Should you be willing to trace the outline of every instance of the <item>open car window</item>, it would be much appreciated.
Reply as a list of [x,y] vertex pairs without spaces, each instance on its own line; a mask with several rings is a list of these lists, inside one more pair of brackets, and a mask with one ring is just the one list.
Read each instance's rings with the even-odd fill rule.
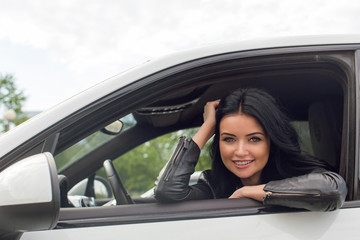
[[[115,167],[126,189],[132,198],[136,199],[137,198],[153,197],[154,183],[160,171],[165,165],[172,155],[180,136],[184,136],[191,138],[199,128],[190,128],[169,133],[158,137],[142,144],[124,154],[113,161]],[[299,135],[302,151],[307,154],[313,154],[310,135],[309,125],[309,121],[293,121],[292,123]],[[210,139],[203,148],[200,154],[199,160],[195,168],[195,173],[191,179],[190,185],[195,184],[200,172],[211,168],[211,163],[210,150],[212,139]],[[96,176],[106,178],[106,174],[104,168],[102,168],[96,172]]]
[[[125,188],[136,203],[143,203],[150,202],[142,198],[153,198],[154,184],[159,173],[171,156],[178,141],[181,135],[190,138],[197,132],[198,128],[189,128],[168,133],[148,141],[132,149],[114,160],[113,161],[114,166]],[[105,182],[107,178],[104,167],[95,172],[97,181],[94,184],[94,200],[100,200],[92,206],[98,206],[107,202],[112,196],[110,188]],[[292,123],[298,133],[300,138],[301,148],[304,153],[313,154],[310,136],[309,121],[293,121]],[[195,169],[195,173],[190,180],[191,185],[196,183],[201,172],[211,168],[210,146],[213,140],[209,140],[202,150],[197,164]],[[96,142],[87,141],[87,139],[95,139],[100,135],[105,135],[109,139],[112,137],[98,131],[82,141],[88,143],[82,145],[78,143],[73,146],[64,152],[72,152],[74,148],[84,147],[86,151],[90,147],[95,148],[107,141],[100,141],[107,138],[98,138],[101,140]],[[74,186],[68,193],[70,196],[79,195],[86,195],[86,188],[88,179],[86,178]],[[131,114],[121,119],[126,124],[125,131],[136,124]],[[66,156],[63,152],[58,159],[62,159],[61,157]]]
[[[148,196],[152,198],[151,194],[145,195],[144,193],[153,191],[154,183],[160,171],[165,165],[170,158],[176,146],[180,136],[186,136],[191,137],[199,129],[197,128],[180,130],[163,135],[148,141],[142,144],[122,155],[113,161],[115,168],[128,192],[133,198],[144,197]],[[212,168],[209,153],[210,142],[208,142],[201,153],[198,163],[195,170],[198,172]],[[96,175],[106,178],[106,174],[104,168],[102,168],[96,172]]]
[[[190,136],[194,135],[198,128],[191,128],[189,129],[180,130],[165,134],[154,139],[148,141],[134,148],[117,158],[113,162],[114,166],[121,180],[130,196],[138,203],[149,202],[154,202],[144,198],[153,198],[154,183],[160,171],[165,165],[172,153],[180,136]],[[95,173],[94,192],[94,203],[90,206],[99,206],[108,202],[112,196],[109,184],[105,183],[107,176],[103,166]],[[211,163],[209,153],[210,141],[205,146],[200,156],[199,161],[196,167],[196,172],[191,179],[191,185],[196,183],[201,171],[211,168]],[[85,196],[88,182],[88,177],[71,188],[68,194],[72,200],[76,196]],[[76,207],[81,207],[81,204],[76,204]],[[107,204],[114,205],[112,202]]]

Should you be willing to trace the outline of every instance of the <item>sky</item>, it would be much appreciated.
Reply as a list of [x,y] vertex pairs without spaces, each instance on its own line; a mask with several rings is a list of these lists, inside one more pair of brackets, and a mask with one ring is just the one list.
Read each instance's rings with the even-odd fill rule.
[[39,0],[0,0],[1,9],[0,20],[0,75],[11,74],[15,79],[15,84],[27,97],[23,111],[42,111],[97,83],[144,62],[171,53],[216,43],[230,42],[273,37],[305,35],[340,34],[360,34],[360,1],[356,0],[204,0],[63,0],[59,1]]

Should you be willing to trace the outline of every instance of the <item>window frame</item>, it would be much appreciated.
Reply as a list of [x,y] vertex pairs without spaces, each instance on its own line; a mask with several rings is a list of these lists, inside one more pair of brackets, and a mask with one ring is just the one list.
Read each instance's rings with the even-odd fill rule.
[[[148,222],[200,218],[204,218],[238,216],[258,214],[265,214],[263,206],[253,205],[244,205],[240,204],[242,200],[237,198],[236,206],[229,205],[226,199],[218,199],[216,200],[205,200],[212,202],[204,208],[200,207],[202,202],[184,203],[180,203],[180,205],[145,204],[136,206],[126,206],[106,207],[86,209],[61,209],[60,216],[59,227],[68,226],[76,226],[74,227],[86,226],[116,224],[124,224],[138,222]],[[358,138],[349,130],[354,128],[357,117],[353,111],[355,107],[350,105],[356,97],[357,91],[353,90],[355,82],[354,79],[352,60],[352,51],[338,52],[324,52],[334,48],[325,47],[321,48],[317,47],[316,52],[312,52],[314,49],[308,47],[306,48],[288,49],[288,51],[274,50],[260,50],[253,55],[255,56],[275,54],[272,58],[281,58],[284,53],[292,53],[303,50],[310,51],[293,55],[299,58],[304,57],[303,61],[313,58],[313,63],[316,64],[320,59],[325,62],[330,62],[342,70],[345,79],[342,83],[344,92],[344,118],[341,161],[345,167],[345,177],[350,187],[349,200],[355,200],[356,191],[353,187],[357,185],[352,181],[354,174],[352,167],[355,163],[355,150],[351,143]],[[140,80],[132,85],[118,91],[111,96],[107,96],[107,100],[93,108],[89,107],[88,115],[105,108],[116,101],[121,102],[121,106],[128,106],[122,109],[122,117],[132,111],[130,110],[142,106],[148,99],[148,95],[156,89],[164,89],[157,94],[163,94],[170,89],[168,81],[176,85],[178,79],[176,78],[177,72],[192,70],[197,66],[204,64],[217,63],[213,59],[209,58],[174,67],[144,79]],[[235,53],[218,56],[212,58],[218,58],[222,61],[231,61],[234,57],[241,58],[248,57],[248,53]],[[114,140],[113,143],[102,149],[97,149],[98,152],[106,152],[106,149],[114,147],[118,140]],[[344,208],[357,206],[357,201],[350,201],[345,204]],[[178,128],[164,128],[162,134],[166,133],[170,131],[178,130]],[[287,209],[277,209],[268,212],[294,211]],[[142,92],[138,90],[146,84],[149,88]],[[84,164],[83,159],[75,164],[81,166]],[[66,129],[70,129],[75,125],[69,124]],[[66,170],[62,173],[72,173]],[[192,209],[195,205],[199,209]],[[146,214],[141,214],[145,211],[149,212]],[[184,86],[191,84],[189,81]],[[145,97],[140,101],[140,96]],[[137,129],[137,131],[142,131],[142,129]],[[74,183],[77,181],[75,177]]]

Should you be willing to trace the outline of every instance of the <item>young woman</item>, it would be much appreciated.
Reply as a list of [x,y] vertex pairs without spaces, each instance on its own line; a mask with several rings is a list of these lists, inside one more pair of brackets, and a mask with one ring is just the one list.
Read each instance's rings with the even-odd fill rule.
[[[329,171],[326,163],[314,157],[301,154],[300,148],[297,134],[286,116],[280,109],[272,96],[260,89],[249,88],[238,90],[221,100],[207,103],[204,109],[204,122],[198,131],[192,139],[181,138],[173,155],[160,174],[155,191],[155,197],[160,201],[166,202],[201,199],[222,198],[250,198],[260,201],[265,205],[275,205],[319,211],[329,211],[341,207],[345,199],[347,191],[345,181],[336,173]],[[188,186],[190,176],[194,171],[201,149],[215,133],[211,150],[212,162],[212,169],[204,171],[197,184],[192,186]]]

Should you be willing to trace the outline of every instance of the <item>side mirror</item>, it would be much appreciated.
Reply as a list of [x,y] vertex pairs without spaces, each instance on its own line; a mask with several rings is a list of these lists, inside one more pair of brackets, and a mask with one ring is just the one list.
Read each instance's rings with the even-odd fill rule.
[[54,228],[58,221],[60,205],[60,197],[57,173],[55,162],[53,156],[49,153],[42,153],[24,159],[19,161],[0,172],[0,231],[12,232],[21,231],[46,230]]

